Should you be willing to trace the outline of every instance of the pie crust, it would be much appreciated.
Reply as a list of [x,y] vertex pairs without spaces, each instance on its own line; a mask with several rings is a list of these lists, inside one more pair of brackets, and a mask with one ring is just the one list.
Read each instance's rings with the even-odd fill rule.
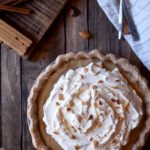
[[82,66],[85,66],[91,62],[96,62],[101,61],[104,68],[111,70],[115,67],[117,67],[121,73],[127,80],[130,85],[135,89],[138,95],[142,98],[143,102],[143,107],[144,115],[138,127],[131,132],[128,140],[128,144],[121,148],[126,150],[133,149],[137,150],[142,148],[149,133],[150,129],[150,90],[148,86],[148,83],[144,77],[142,77],[138,69],[134,66],[129,63],[126,59],[122,58],[117,58],[112,54],[104,55],[97,50],[94,50],[88,53],[82,51],[77,53],[69,53],[62,55],[58,56],[54,64],[50,64],[39,76],[35,82],[31,90],[28,100],[28,105],[27,114],[29,121],[29,128],[31,135],[33,144],[36,149],[43,150],[53,149],[56,150],[62,149],[57,143],[57,142],[53,140],[51,136],[47,134],[45,129],[45,125],[43,121],[43,106],[48,97],[51,90],[52,90],[53,86],[60,76],[65,73],[69,69],[75,69]]

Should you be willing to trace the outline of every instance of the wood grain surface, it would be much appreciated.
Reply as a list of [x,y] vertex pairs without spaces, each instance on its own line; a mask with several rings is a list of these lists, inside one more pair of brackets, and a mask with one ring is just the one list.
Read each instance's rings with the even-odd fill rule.
[[[50,29],[46,34],[41,42],[37,45],[30,58],[30,60],[25,60],[19,57],[4,44],[1,44],[0,48],[1,52],[0,56],[1,60],[0,68],[1,72],[0,77],[0,83],[1,87],[0,96],[1,97],[0,102],[0,148],[1,146],[8,150],[33,150],[31,139],[28,129],[27,118],[26,114],[27,102],[27,98],[31,88],[35,80],[41,71],[59,55],[68,52],[73,51],[77,51],[82,50],[89,51],[93,49],[98,48],[104,53],[108,53],[110,52],[120,57],[127,58],[130,62],[138,67],[143,75],[150,81],[150,73],[143,65],[131,49],[127,42],[123,40],[118,42],[117,36],[117,32],[108,20],[105,15],[99,7],[96,1],[90,0],[70,0],[55,22]],[[74,6],[80,9],[81,13],[78,17],[73,17],[69,15],[69,11],[72,6]],[[93,37],[89,40],[83,39],[79,36],[79,31],[88,31],[92,33]],[[150,146],[149,142],[150,138],[149,138],[143,150],[149,150]],[[42,8],[42,0],[38,3]],[[19,15],[17,19],[20,19]]]
[[[2,12],[1,15],[2,18],[15,27],[20,31],[26,36],[33,41],[32,47],[35,47],[43,37],[58,15],[64,6],[66,4],[67,0],[31,0],[26,3],[23,5],[17,7],[22,8],[27,8],[32,11],[30,15],[25,15],[13,13],[6,13]],[[0,2],[4,1],[5,0],[0,0]],[[31,51],[27,52],[30,53],[30,52]]]

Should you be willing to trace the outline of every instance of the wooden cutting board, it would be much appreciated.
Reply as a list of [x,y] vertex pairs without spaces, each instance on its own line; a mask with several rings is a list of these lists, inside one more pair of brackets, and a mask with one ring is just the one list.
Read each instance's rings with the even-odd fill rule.
[[[19,31],[19,32],[32,41],[32,46],[27,50],[23,53],[19,54],[21,55],[25,55],[30,53],[33,48],[37,45],[44,35],[49,28],[52,24],[64,6],[66,4],[67,0],[32,0],[20,6],[23,7],[23,6],[32,10],[33,12],[32,14],[28,15],[24,15],[12,13],[4,12],[1,13],[1,18],[6,21],[10,25]],[[14,47],[13,47],[14,49],[16,48]],[[17,49],[16,51],[18,51]],[[0,1],[1,3],[1,0]]]

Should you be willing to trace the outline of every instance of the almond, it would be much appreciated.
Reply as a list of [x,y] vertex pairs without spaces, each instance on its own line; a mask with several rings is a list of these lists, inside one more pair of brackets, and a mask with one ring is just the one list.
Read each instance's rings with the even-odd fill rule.
[[77,117],[79,122],[83,121],[82,120],[82,116],[81,115],[77,115],[79,116]]
[[56,102],[56,105],[59,106],[59,102]]
[[84,72],[88,72],[88,68],[85,67],[84,70]]
[[103,81],[101,80],[99,80],[98,83],[103,83]]
[[71,135],[72,140],[73,139],[75,139],[77,138],[73,135]]
[[95,68],[96,67],[101,68],[101,65],[100,64],[94,63]]
[[100,74],[100,71],[99,71],[94,74],[96,75]]
[[64,98],[63,94],[58,94],[58,99],[60,100],[64,100]]
[[92,120],[93,119],[93,115],[89,114],[91,115],[89,116],[88,120]]
[[89,32],[79,32],[80,37],[84,39],[90,39],[92,36],[93,35]]
[[116,99],[112,98],[111,99],[112,102],[116,102]]
[[67,107],[67,111],[70,111],[72,109],[69,107]]
[[99,101],[99,105],[102,105],[102,103],[103,102]]
[[80,75],[80,78],[83,79],[85,77],[82,75]]
[[69,14],[73,17],[78,17],[76,16],[80,15],[81,12],[80,11],[77,7],[71,7]]
[[77,145],[75,145],[75,150],[79,150],[79,146]]
[[53,133],[56,134],[60,134],[58,132],[54,131]]
[[95,149],[98,145],[99,143],[99,142],[95,140],[94,142],[93,140],[93,145]]

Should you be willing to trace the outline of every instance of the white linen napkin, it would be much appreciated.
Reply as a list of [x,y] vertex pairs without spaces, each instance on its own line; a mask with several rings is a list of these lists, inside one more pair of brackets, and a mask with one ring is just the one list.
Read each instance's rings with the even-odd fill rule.
[[[148,69],[150,72],[150,0],[127,0],[128,10],[129,8],[131,12],[136,26],[140,37],[140,40],[138,41],[134,41],[131,35],[124,35],[125,38],[128,42],[132,48],[139,58]],[[118,14],[119,8],[118,1],[116,0],[97,0],[100,6],[103,10],[107,16],[114,26],[118,29]]]

